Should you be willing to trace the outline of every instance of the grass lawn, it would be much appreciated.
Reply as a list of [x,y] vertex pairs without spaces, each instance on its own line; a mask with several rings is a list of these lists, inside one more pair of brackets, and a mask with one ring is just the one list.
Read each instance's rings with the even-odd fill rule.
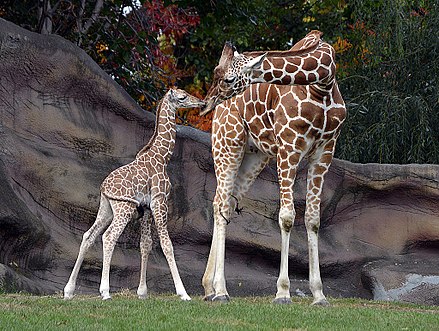
[[192,302],[181,302],[178,297],[169,295],[154,295],[146,300],[139,300],[134,294],[122,293],[114,294],[111,301],[102,301],[96,296],[76,296],[73,300],[64,301],[61,296],[33,296],[21,294],[0,294],[0,330],[178,330],[439,330],[439,307],[367,301],[356,299],[330,299],[331,307],[310,307],[311,299],[294,298],[292,305],[276,305],[271,303],[272,297],[261,297],[233,298],[229,304],[208,303],[203,301],[201,297],[193,297]]

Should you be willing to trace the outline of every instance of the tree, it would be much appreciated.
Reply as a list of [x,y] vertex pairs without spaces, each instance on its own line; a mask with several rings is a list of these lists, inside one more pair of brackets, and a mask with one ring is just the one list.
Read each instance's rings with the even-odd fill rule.
[[439,53],[439,38],[437,32],[439,25],[439,7],[437,2],[417,1],[387,1],[353,1],[349,28],[345,39],[347,47],[340,54],[340,85],[347,104],[349,116],[344,128],[338,147],[337,156],[357,162],[402,163],[439,163],[439,83],[438,79],[439,59],[434,55]]
[[26,0],[20,1],[6,0],[4,4],[0,5],[0,15],[4,18],[20,25],[30,30],[47,34],[54,33],[58,34],[80,46],[137,101],[146,109],[152,109],[157,101],[168,87],[175,84],[177,78],[186,75],[184,71],[178,69],[172,51],[173,45],[181,39],[184,34],[188,33],[189,29],[198,24],[199,16],[189,8],[182,9],[174,5],[165,6],[161,0],[144,1],[143,5],[134,0],[56,0]]

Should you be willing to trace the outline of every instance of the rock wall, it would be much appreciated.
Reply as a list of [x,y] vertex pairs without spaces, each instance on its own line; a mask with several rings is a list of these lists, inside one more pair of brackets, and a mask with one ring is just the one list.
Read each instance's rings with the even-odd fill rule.
[[[145,112],[81,50],[60,37],[35,35],[0,18],[0,291],[25,291],[38,294],[61,291],[66,283],[78,251],[82,235],[93,222],[98,206],[100,183],[111,170],[130,161],[148,140],[154,128],[154,115]],[[335,160],[325,183],[322,205],[320,252],[323,282],[326,294],[336,297],[357,297],[439,304],[438,288],[439,218],[439,165],[400,165],[356,164]],[[216,184],[208,134],[186,127],[179,127],[175,151],[168,170],[173,184],[169,217],[169,231],[174,244],[177,264],[189,294],[202,294],[201,280],[208,255],[213,224],[212,203]],[[233,217],[227,229],[226,271],[229,293],[233,295],[275,295],[280,256],[280,234],[277,221],[278,204],[278,188],[274,164],[264,170],[242,203],[243,213]],[[305,187],[305,172],[301,169],[296,184],[297,219],[291,236],[290,273],[293,293],[310,295],[307,284],[308,270],[307,242],[303,219]],[[110,283],[114,290],[137,287],[139,274],[138,223],[131,222],[120,239],[113,258]],[[77,293],[98,293],[101,268],[102,245],[100,238],[85,260],[79,276]],[[157,238],[148,268],[148,286],[152,292],[174,292],[173,283]]]

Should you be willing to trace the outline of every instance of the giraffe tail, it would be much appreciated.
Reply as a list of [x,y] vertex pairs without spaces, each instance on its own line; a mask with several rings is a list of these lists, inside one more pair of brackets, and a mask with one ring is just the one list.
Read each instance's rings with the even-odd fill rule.
[[144,207],[142,204],[138,204],[137,206],[136,204],[137,216],[136,214],[135,219],[139,219],[143,218],[145,212]]
[[123,201],[135,204],[137,213],[137,215],[135,214],[131,217],[136,220],[140,219],[144,216],[145,212],[144,204],[143,206],[141,203],[141,202],[135,199],[128,197],[121,197],[113,196],[107,193],[104,193],[105,196],[110,199],[119,201]]

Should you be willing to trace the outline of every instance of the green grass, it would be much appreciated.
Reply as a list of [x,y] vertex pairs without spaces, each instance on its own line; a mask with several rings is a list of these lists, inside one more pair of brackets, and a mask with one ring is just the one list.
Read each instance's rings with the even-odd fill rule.
[[216,330],[439,330],[439,307],[424,306],[368,301],[356,299],[330,299],[331,307],[318,307],[310,306],[311,300],[294,298],[292,305],[273,305],[269,297],[245,298],[233,298],[229,304],[207,303],[197,296],[190,302],[182,302],[175,296],[153,296],[146,300],[138,300],[134,294],[121,293],[114,295],[112,301],[101,301],[99,297],[85,296],[76,296],[72,301],[65,301],[59,296],[32,296],[20,294],[8,294],[0,295],[0,330],[7,330]]

